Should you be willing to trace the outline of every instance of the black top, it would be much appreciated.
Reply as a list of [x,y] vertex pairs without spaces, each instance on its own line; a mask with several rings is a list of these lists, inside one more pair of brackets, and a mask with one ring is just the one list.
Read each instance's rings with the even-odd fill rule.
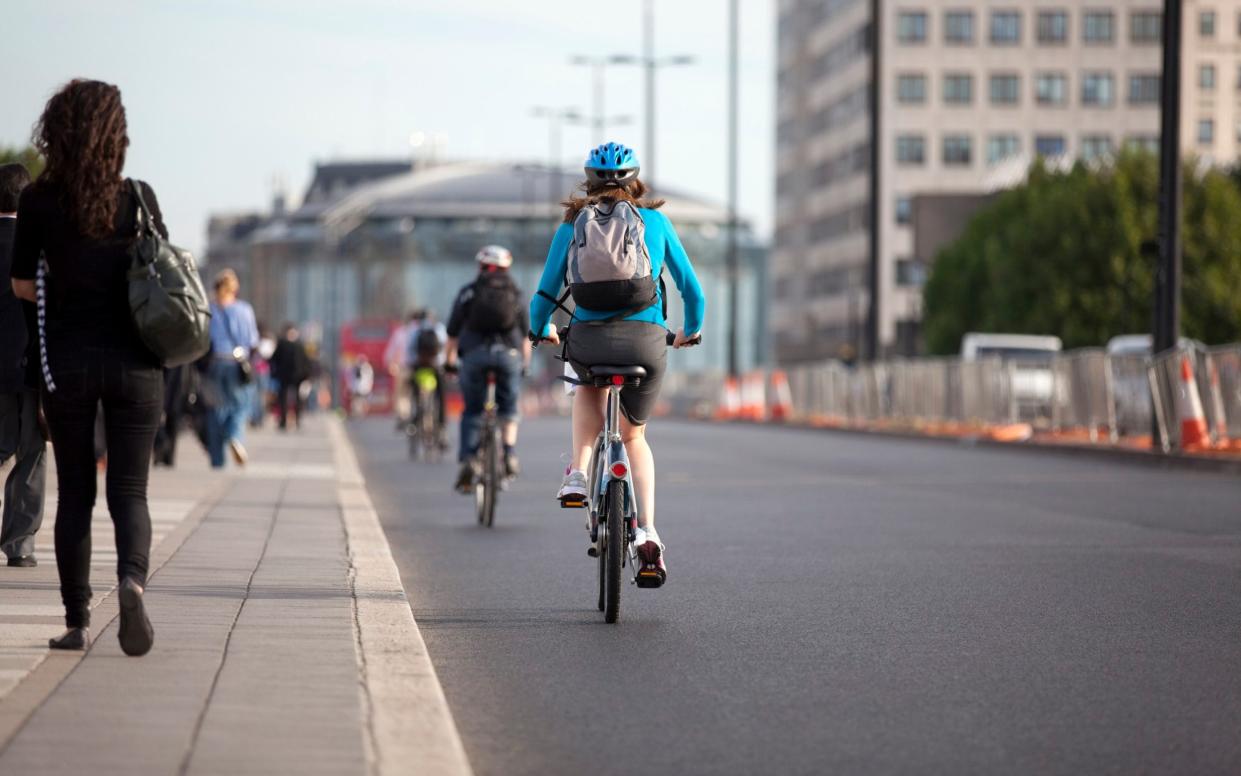
[[[529,330],[529,312],[523,304],[518,304],[517,325],[507,332],[485,334],[471,330],[468,326],[470,307],[474,297],[474,281],[462,288],[455,299],[446,329],[449,336],[458,339],[458,354],[462,356],[477,347],[501,344],[511,348],[520,348]],[[520,300],[522,296],[519,289],[516,296]]]
[[310,360],[304,345],[300,340],[291,340],[287,338],[281,338],[277,343],[270,359],[272,377],[283,385],[288,386],[301,383],[309,378],[311,370]]
[[38,385],[32,345],[36,339],[28,334],[33,329],[27,325],[34,320],[34,305],[18,299],[13,292],[9,277],[16,220],[10,217],[0,217],[0,281],[0,329],[0,393],[15,393]]
[[[123,350],[153,363],[158,361],[141,343],[129,311],[127,273],[130,263],[127,250],[135,234],[137,203],[127,184],[120,190],[113,234],[101,239],[87,238],[74,226],[61,206],[56,184],[40,180],[24,189],[20,198],[12,271],[12,278],[30,280],[35,279],[40,253],[46,256],[50,271],[47,286],[47,312],[46,327],[49,360],[54,368],[59,355],[79,352],[82,347],[102,347]],[[144,199],[151,210],[157,231],[167,239],[167,231],[154,193],[147,184],[141,183]]]

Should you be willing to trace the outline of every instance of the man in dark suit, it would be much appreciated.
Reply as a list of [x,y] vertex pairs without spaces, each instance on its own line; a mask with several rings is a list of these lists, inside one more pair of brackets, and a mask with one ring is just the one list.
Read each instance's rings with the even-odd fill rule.
[[20,164],[0,165],[0,333],[0,466],[14,459],[4,487],[0,536],[0,546],[10,567],[35,567],[34,538],[42,523],[46,472],[46,443],[39,420],[37,333],[33,305],[14,296],[10,281],[12,250],[20,191],[31,182],[28,171]]

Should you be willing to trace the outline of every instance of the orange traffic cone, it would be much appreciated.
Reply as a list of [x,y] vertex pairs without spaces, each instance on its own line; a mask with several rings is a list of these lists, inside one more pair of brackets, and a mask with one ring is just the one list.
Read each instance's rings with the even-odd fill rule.
[[740,413],[740,398],[737,380],[733,377],[727,377],[725,380],[720,401],[716,409],[715,416],[716,420],[729,420],[737,418]]
[[792,411],[792,401],[791,392],[787,375],[783,370],[775,370],[771,376],[771,387],[772,399],[770,411],[770,420],[777,422],[785,422],[791,419]]
[[1210,447],[1207,424],[1194,377],[1192,364],[1189,355],[1183,355],[1181,366],[1181,389],[1178,393],[1178,404],[1177,408],[1181,423],[1180,447],[1184,450],[1198,450]]
[[745,375],[742,382],[741,397],[741,417],[753,421],[761,421],[765,419],[766,412],[765,379],[762,372],[754,371]]

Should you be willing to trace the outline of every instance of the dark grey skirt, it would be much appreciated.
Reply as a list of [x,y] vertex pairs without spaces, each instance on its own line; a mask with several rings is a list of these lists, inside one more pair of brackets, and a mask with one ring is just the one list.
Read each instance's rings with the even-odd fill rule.
[[647,376],[637,387],[627,386],[621,390],[621,408],[628,420],[635,425],[644,425],[654,411],[667,360],[666,328],[655,324],[642,321],[617,321],[598,323],[577,321],[572,324],[568,335],[566,353],[569,362],[581,377],[589,379],[591,366],[624,366],[637,365],[646,368]]

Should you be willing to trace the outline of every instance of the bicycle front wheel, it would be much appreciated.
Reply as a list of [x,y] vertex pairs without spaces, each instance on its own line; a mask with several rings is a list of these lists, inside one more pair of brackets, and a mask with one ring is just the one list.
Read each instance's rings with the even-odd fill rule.
[[486,484],[486,493],[484,501],[485,519],[485,524],[488,528],[493,526],[498,495],[502,474],[500,467],[500,449],[499,430],[492,432],[487,448],[484,464],[484,477]]
[[606,518],[607,531],[606,536],[605,596],[604,605],[605,623],[616,623],[620,612],[620,594],[622,579],[622,570],[625,541],[624,512],[625,507],[624,490],[624,482],[614,481],[608,485],[606,500],[607,513]]

